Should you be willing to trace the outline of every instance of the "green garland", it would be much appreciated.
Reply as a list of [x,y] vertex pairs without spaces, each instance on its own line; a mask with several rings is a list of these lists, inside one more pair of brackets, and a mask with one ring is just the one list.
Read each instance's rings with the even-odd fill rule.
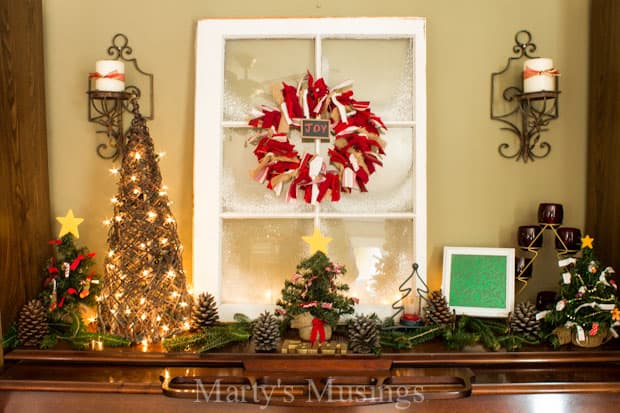
[[251,335],[251,322],[248,317],[242,314],[236,314],[234,318],[236,322],[231,324],[222,325],[218,325],[206,328],[199,332],[192,334],[175,336],[168,338],[163,341],[164,348],[168,351],[186,351],[189,349],[194,349],[200,353],[206,352],[214,349],[222,347],[230,343],[248,341]]
[[[42,349],[49,349],[55,347],[59,341],[70,343],[73,348],[83,350],[94,340],[102,341],[104,346],[111,347],[119,347],[128,346],[132,343],[124,338],[119,336],[86,331],[84,323],[76,313],[71,314],[72,321],[71,323],[59,321],[49,324],[50,329],[50,333],[43,338],[39,347]],[[3,339],[2,344],[3,348],[7,348],[12,349],[18,347],[20,344],[17,332],[17,323],[13,322],[11,325],[7,334]]]
[[446,328],[444,325],[429,325],[418,329],[405,331],[391,330],[385,330],[381,332],[381,346],[393,348],[399,350],[410,349],[419,344],[430,341],[441,335]]
[[419,344],[441,337],[443,343],[449,350],[459,351],[466,347],[479,343],[490,351],[499,351],[502,347],[509,351],[515,351],[521,348],[523,344],[537,344],[541,342],[528,340],[520,335],[509,334],[507,323],[492,320],[475,318],[463,315],[459,317],[453,328],[447,324],[432,324],[411,330],[400,330],[386,322],[381,333],[381,345],[399,350],[410,349]]

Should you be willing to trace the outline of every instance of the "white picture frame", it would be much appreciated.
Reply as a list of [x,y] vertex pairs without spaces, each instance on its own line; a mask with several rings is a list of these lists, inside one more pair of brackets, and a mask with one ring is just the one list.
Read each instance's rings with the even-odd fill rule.
[[506,318],[514,309],[515,281],[515,248],[454,247],[445,246],[443,256],[443,267],[442,290],[451,309],[459,315]]

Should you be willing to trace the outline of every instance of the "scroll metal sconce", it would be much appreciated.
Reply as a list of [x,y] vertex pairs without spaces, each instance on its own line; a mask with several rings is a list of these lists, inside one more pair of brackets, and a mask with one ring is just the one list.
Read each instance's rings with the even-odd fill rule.
[[[133,50],[128,44],[127,36],[119,32],[112,38],[112,44],[106,52],[112,57],[110,61],[97,61],[97,67],[102,62],[112,63],[111,67],[123,67],[122,73],[116,70],[106,73],[99,73],[99,70],[89,75],[88,84],[88,121],[98,124],[100,128],[96,133],[106,134],[107,141],[98,145],[96,151],[101,158],[115,160],[123,158],[126,139],[126,135],[123,120],[123,113],[131,111],[131,100],[140,99],[144,88],[148,88],[148,99],[149,105],[145,110],[144,118],[153,120],[154,115],[153,74],[144,72],[139,66],[136,58],[131,57]],[[125,86],[124,62],[128,63],[132,73],[136,75],[132,80],[132,84]],[[97,79],[104,79],[104,81],[117,81],[115,87],[98,87]],[[120,63],[115,65],[114,60]]]
[[[522,60],[526,63],[535,61],[529,59],[535,59],[540,62],[553,64],[550,59],[540,59],[532,55],[536,50],[536,45],[531,42],[532,36],[528,30],[520,30],[515,36],[514,57],[509,57],[505,69],[491,74],[491,100],[490,115],[491,119],[501,121],[505,126],[500,129],[513,133],[517,138],[516,147],[508,143],[499,144],[498,150],[501,157],[526,162],[544,158],[551,152],[551,144],[541,139],[541,134],[547,130],[551,121],[559,117],[559,83],[558,78],[559,72],[551,67],[536,69],[530,69],[518,64]],[[542,88],[534,86],[534,90],[526,89],[521,81],[527,76],[539,76],[541,80],[548,80]]]

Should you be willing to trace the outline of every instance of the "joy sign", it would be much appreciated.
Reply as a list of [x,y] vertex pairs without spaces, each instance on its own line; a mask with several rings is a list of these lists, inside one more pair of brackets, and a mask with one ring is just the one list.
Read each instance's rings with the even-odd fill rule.
[[319,139],[329,141],[329,121],[320,119],[302,119],[302,125],[301,130],[303,139]]

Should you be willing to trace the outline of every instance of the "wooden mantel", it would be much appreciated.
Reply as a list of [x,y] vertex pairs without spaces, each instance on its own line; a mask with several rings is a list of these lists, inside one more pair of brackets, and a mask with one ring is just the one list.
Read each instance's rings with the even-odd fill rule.
[[[65,350],[14,350],[5,355],[5,366],[0,375],[0,411],[71,411],[77,405],[80,411],[102,411],[108,408],[116,411],[205,411],[216,408],[222,411],[266,411],[288,411],[295,405],[295,411],[354,411],[373,412],[396,411],[402,406],[417,412],[444,411],[475,412],[530,411],[553,400],[552,412],[615,412],[620,401],[620,345],[612,342],[598,349],[584,349],[568,346],[558,351],[540,347],[517,352],[487,352],[480,348],[472,348],[464,352],[449,352],[439,342],[416,346],[416,351],[375,355],[309,356],[278,354],[256,354],[237,347],[210,354],[150,352],[143,353],[136,349],[114,349],[101,352]],[[252,393],[253,388],[270,390],[270,397],[260,392]],[[341,410],[341,406],[348,406],[353,410]]]

